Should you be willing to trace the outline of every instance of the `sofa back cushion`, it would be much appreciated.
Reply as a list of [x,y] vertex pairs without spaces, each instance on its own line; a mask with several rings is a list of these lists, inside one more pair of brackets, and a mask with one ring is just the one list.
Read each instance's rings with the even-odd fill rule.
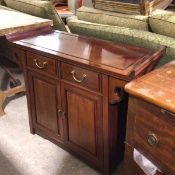
[[6,4],[8,7],[19,11],[25,13],[35,16],[39,17],[53,20],[54,29],[60,30],[63,31],[67,31],[65,26],[62,20],[59,16],[57,12],[54,8],[51,2],[47,1],[33,0],[4,0]]
[[156,10],[149,18],[149,22],[151,30],[155,33],[171,37],[175,38],[175,12],[162,10]]
[[93,9],[95,8],[86,7],[82,6],[82,7],[78,9],[76,14],[79,20],[86,21],[94,23],[110,25],[114,26],[118,26],[131,28],[141,30],[148,30],[148,18],[147,16],[137,15],[129,15],[118,13],[112,12],[108,12],[103,10]]

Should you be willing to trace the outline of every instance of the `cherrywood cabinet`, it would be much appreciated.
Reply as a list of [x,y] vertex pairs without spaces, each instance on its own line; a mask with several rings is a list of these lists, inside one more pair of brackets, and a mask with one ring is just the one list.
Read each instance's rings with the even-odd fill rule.
[[24,64],[24,68],[27,91],[30,127],[31,133],[40,135],[46,138],[72,153],[106,175],[110,174],[115,167],[122,159],[124,151],[124,145],[127,105],[127,95],[123,90],[125,84],[132,79],[152,69],[157,60],[164,54],[164,49],[157,52],[131,46],[123,45],[115,45],[111,43],[70,34],[57,32],[26,39],[12,43],[13,46],[17,47],[25,53]]

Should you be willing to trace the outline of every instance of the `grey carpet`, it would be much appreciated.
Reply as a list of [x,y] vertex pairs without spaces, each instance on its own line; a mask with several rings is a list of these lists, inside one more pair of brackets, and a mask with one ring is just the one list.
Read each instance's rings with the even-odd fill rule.
[[[11,101],[5,108],[6,115],[0,118],[0,175],[101,175],[90,167],[70,154],[49,141],[40,137],[41,136],[30,134],[29,130],[27,108],[26,101],[26,97],[24,96]],[[117,175],[121,175],[119,167],[114,174]]]

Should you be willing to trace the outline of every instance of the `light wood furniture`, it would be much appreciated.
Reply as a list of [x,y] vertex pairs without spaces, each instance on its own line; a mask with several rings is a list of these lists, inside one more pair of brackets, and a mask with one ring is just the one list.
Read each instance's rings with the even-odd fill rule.
[[166,65],[126,85],[125,90],[130,94],[128,114],[127,131],[126,143],[125,162],[125,175],[135,175],[137,174],[142,175],[141,171],[138,167],[133,160],[133,150],[134,148],[138,150],[146,157],[154,163],[163,173],[156,172],[158,174],[173,175],[175,172],[175,113],[175,61],[174,61]]
[[29,116],[31,133],[36,133],[48,139],[74,154],[94,167],[105,174],[108,175],[117,164],[122,159],[124,150],[125,124],[127,108],[127,96],[122,89],[126,83],[136,77],[143,74],[153,68],[158,59],[164,54],[165,49],[156,52],[141,48],[124,45],[115,45],[109,42],[97,40],[66,33],[60,33],[56,31],[50,34],[37,37],[33,37],[12,43],[12,47],[17,48],[23,52],[25,56],[23,62],[26,82]]
[[[12,41],[16,40],[35,35],[43,33],[47,33],[51,31],[52,29],[52,21],[45,19],[40,18],[25,14],[14,11],[4,10],[5,9],[0,9],[0,17],[1,21],[0,26],[0,42],[3,41],[2,45],[4,45],[4,36],[10,41]],[[23,86],[19,86],[5,91],[0,91],[0,117],[5,114],[4,113],[3,108],[3,104],[5,100],[7,97],[17,93],[25,91],[25,87]],[[16,60],[16,62],[22,62],[19,60],[23,59],[20,50],[17,57],[16,53],[15,52],[13,60]],[[6,59],[2,53],[0,53],[0,59]],[[4,48],[4,46],[3,47],[2,51]]]

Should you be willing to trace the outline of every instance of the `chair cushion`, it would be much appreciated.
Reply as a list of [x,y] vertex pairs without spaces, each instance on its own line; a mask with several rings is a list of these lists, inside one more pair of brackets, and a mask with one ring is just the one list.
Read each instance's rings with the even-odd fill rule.
[[53,20],[54,29],[60,30],[63,31],[67,31],[67,30],[62,20],[59,16],[57,12],[54,8],[50,1],[31,0],[4,0],[7,6],[11,8],[19,11],[25,13],[35,16],[39,17]]
[[72,33],[74,33],[93,37],[111,41],[113,42],[120,43],[129,44],[147,48],[156,50],[161,48],[163,46],[167,46],[166,53],[166,57],[165,57],[159,61],[159,66],[164,64],[170,61],[175,59],[175,39],[165,36],[153,33],[146,31],[144,31],[133,29],[123,27],[106,25],[98,24],[73,19],[68,22],[68,24],[69,28]]
[[171,11],[159,10],[157,10],[152,13],[152,14],[149,18],[149,23],[152,31],[156,33],[171,37],[175,38],[175,12]]
[[93,8],[87,7],[82,6],[82,7],[78,9],[76,15],[77,15],[79,20],[81,20],[95,23],[111,25],[115,26],[119,26],[132,28],[142,30],[148,30],[148,18],[147,16],[139,15],[128,15],[119,13],[109,12],[102,10],[98,10]]

